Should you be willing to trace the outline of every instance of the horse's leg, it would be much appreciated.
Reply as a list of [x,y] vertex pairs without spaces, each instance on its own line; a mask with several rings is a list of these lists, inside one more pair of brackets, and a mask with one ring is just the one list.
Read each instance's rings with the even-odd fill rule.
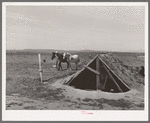
[[61,62],[59,60],[58,67],[58,72],[60,70]]
[[62,70],[62,66],[60,61],[59,67],[61,71]]
[[60,68],[62,71],[62,66],[60,62]]
[[78,63],[76,62],[75,61],[76,66],[76,70],[78,69],[77,66],[78,68]]
[[67,70],[71,70],[70,67],[70,63],[71,62],[67,61]]
[[69,62],[67,62],[67,70],[69,70]]
[[58,66],[58,59],[56,62],[56,69],[59,69],[57,68]]
[[71,61],[69,61],[69,69],[72,70],[71,65]]
[[78,68],[78,63],[80,62],[80,58],[78,56],[78,59],[76,63],[76,71]]

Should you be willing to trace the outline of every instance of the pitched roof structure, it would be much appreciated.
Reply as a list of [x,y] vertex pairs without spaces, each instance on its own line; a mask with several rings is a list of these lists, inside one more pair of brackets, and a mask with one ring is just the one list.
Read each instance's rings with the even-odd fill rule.
[[110,68],[99,56],[100,55],[96,55],[87,65],[71,77],[68,81],[63,84],[66,84],[71,86],[75,86],[73,87],[86,90],[100,90],[110,92],[125,92],[130,90],[130,89],[127,84],[122,81]]

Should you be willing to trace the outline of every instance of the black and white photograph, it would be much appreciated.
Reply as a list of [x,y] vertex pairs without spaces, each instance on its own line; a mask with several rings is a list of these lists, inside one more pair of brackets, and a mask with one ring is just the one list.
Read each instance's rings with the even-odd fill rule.
[[2,68],[2,102],[3,120],[45,120],[49,121],[53,120],[72,120],[76,121],[81,120],[93,121],[126,120],[144,121],[148,120],[148,3],[144,2],[122,3],[117,2],[113,3],[98,2],[96,3],[92,2],[78,3],[74,2],[70,3],[44,2],[10,3],[4,2],[2,8],[2,29],[3,33],[2,46],[3,55]]

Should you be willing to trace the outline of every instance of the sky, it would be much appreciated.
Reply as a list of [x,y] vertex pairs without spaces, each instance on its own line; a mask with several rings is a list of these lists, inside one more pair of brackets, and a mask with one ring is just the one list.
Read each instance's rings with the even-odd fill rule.
[[121,51],[144,51],[145,47],[144,48],[145,42],[144,32],[145,12],[144,7],[140,6],[7,6],[6,9],[6,50],[17,49],[17,50],[24,49],[41,49],[76,50],[83,50],[90,49],[88,50]]

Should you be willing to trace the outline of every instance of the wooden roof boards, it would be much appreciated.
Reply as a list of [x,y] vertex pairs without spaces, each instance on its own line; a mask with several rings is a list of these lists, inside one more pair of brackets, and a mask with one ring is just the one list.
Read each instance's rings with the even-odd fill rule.
[[90,62],[79,71],[71,77],[71,78],[68,82],[64,83],[67,84],[76,88],[87,90],[100,90],[110,92],[125,92],[130,90],[130,89],[127,84],[122,81],[110,68],[99,56],[100,55],[96,55]]

